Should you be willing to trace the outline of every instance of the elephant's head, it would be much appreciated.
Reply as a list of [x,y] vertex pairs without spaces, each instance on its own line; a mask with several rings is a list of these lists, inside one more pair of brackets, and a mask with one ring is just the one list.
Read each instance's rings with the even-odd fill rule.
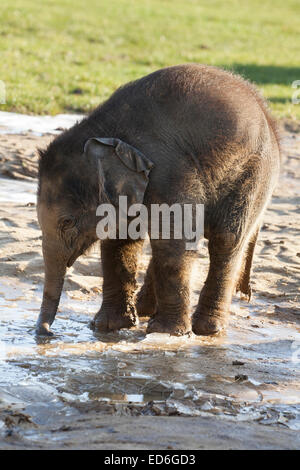
[[38,218],[42,231],[42,243],[45,268],[45,280],[42,305],[37,324],[36,333],[42,335],[51,335],[50,327],[54,320],[59,302],[67,267],[71,266],[79,256],[97,241],[96,230],[97,221],[96,210],[99,204],[109,202],[117,207],[119,195],[128,196],[128,205],[135,203],[142,203],[148,182],[148,177],[152,164],[141,152],[126,143],[114,138],[92,138],[87,140],[81,152],[75,151],[63,141],[63,136],[54,140],[45,151],[40,151],[38,203],[37,208]]

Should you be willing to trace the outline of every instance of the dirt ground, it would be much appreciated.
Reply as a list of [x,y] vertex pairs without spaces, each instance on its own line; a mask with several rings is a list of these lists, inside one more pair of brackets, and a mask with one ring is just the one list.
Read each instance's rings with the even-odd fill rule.
[[[37,168],[36,148],[45,146],[54,136],[15,135],[11,134],[0,135],[0,339],[2,347],[0,351],[0,448],[182,449],[210,448],[221,449],[294,449],[299,448],[300,410],[300,194],[300,127],[294,123],[285,123],[283,134],[283,164],[280,180],[265,215],[255,255],[252,280],[253,298],[249,304],[237,295],[233,303],[230,328],[224,337],[173,339],[162,335],[145,337],[145,318],[139,327],[131,331],[95,337],[86,325],[101,302],[102,280],[98,249],[78,260],[68,272],[57,321],[53,329],[57,334],[53,339],[42,342],[35,340],[33,330],[42,294],[43,264],[41,253],[41,234],[36,220],[35,195]],[[207,271],[208,261],[205,246],[192,276],[193,300],[195,305]],[[146,245],[140,268],[139,282],[143,277],[150,254]]]

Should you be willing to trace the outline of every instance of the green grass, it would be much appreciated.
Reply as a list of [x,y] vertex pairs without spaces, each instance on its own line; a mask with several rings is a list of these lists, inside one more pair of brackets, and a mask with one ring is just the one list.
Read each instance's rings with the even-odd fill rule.
[[300,44],[299,33],[300,4],[299,0],[210,0],[42,0],[1,0],[0,9],[1,20],[0,39],[1,66],[0,79],[6,84],[6,104],[0,104],[0,109],[25,113],[54,114],[62,112],[87,112],[104,100],[120,85],[162,67],[179,63],[196,62],[220,66],[236,71],[257,84],[264,94],[270,101],[275,114],[280,117],[300,118],[300,104],[294,106],[291,102],[293,90],[291,85],[294,80],[300,80],[299,53]]

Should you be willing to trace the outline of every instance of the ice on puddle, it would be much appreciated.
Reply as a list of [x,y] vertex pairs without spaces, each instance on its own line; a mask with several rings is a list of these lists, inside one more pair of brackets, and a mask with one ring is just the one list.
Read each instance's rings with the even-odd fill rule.
[[59,398],[60,397],[69,402],[79,401],[80,402],[88,402],[89,400],[89,396],[88,392],[84,392],[83,394],[79,395],[77,395],[65,392],[63,392],[59,394]]
[[213,407],[213,406],[211,402],[210,401],[206,401],[200,408],[202,408],[200,409],[204,411],[208,411],[214,408]]
[[181,402],[172,400],[167,400],[166,405],[166,410],[168,414],[178,414],[184,416],[198,416],[202,413],[198,410],[190,407]]
[[140,403],[144,402],[144,395],[142,394],[125,394],[125,400],[127,400],[129,402]]

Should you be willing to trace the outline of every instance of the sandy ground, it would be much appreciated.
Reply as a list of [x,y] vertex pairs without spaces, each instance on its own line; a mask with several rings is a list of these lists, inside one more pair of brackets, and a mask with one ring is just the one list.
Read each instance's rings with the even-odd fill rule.
[[[42,344],[34,340],[33,329],[42,293],[43,267],[41,252],[41,233],[37,224],[34,192],[37,172],[36,147],[44,147],[54,136],[0,135],[0,173],[5,179],[0,179],[0,337],[5,349],[0,386],[0,448],[96,448],[112,449],[275,448],[299,448],[300,404],[300,308],[300,134],[296,125],[287,125],[283,135],[284,158],[281,177],[265,216],[255,255],[252,280],[253,298],[250,305],[237,296],[232,306],[231,325],[226,336],[215,339],[197,338],[178,340],[145,337],[145,322],[134,331],[95,338],[86,325],[101,301],[101,268],[97,250],[79,259],[69,271],[65,283],[65,291],[54,328],[59,336]],[[192,278],[194,305],[207,272],[208,260],[204,248]],[[46,398],[33,385],[39,379],[56,400],[46,406]],[[146,247],[141,263],[140,282],[149,260],[149,248]]]

